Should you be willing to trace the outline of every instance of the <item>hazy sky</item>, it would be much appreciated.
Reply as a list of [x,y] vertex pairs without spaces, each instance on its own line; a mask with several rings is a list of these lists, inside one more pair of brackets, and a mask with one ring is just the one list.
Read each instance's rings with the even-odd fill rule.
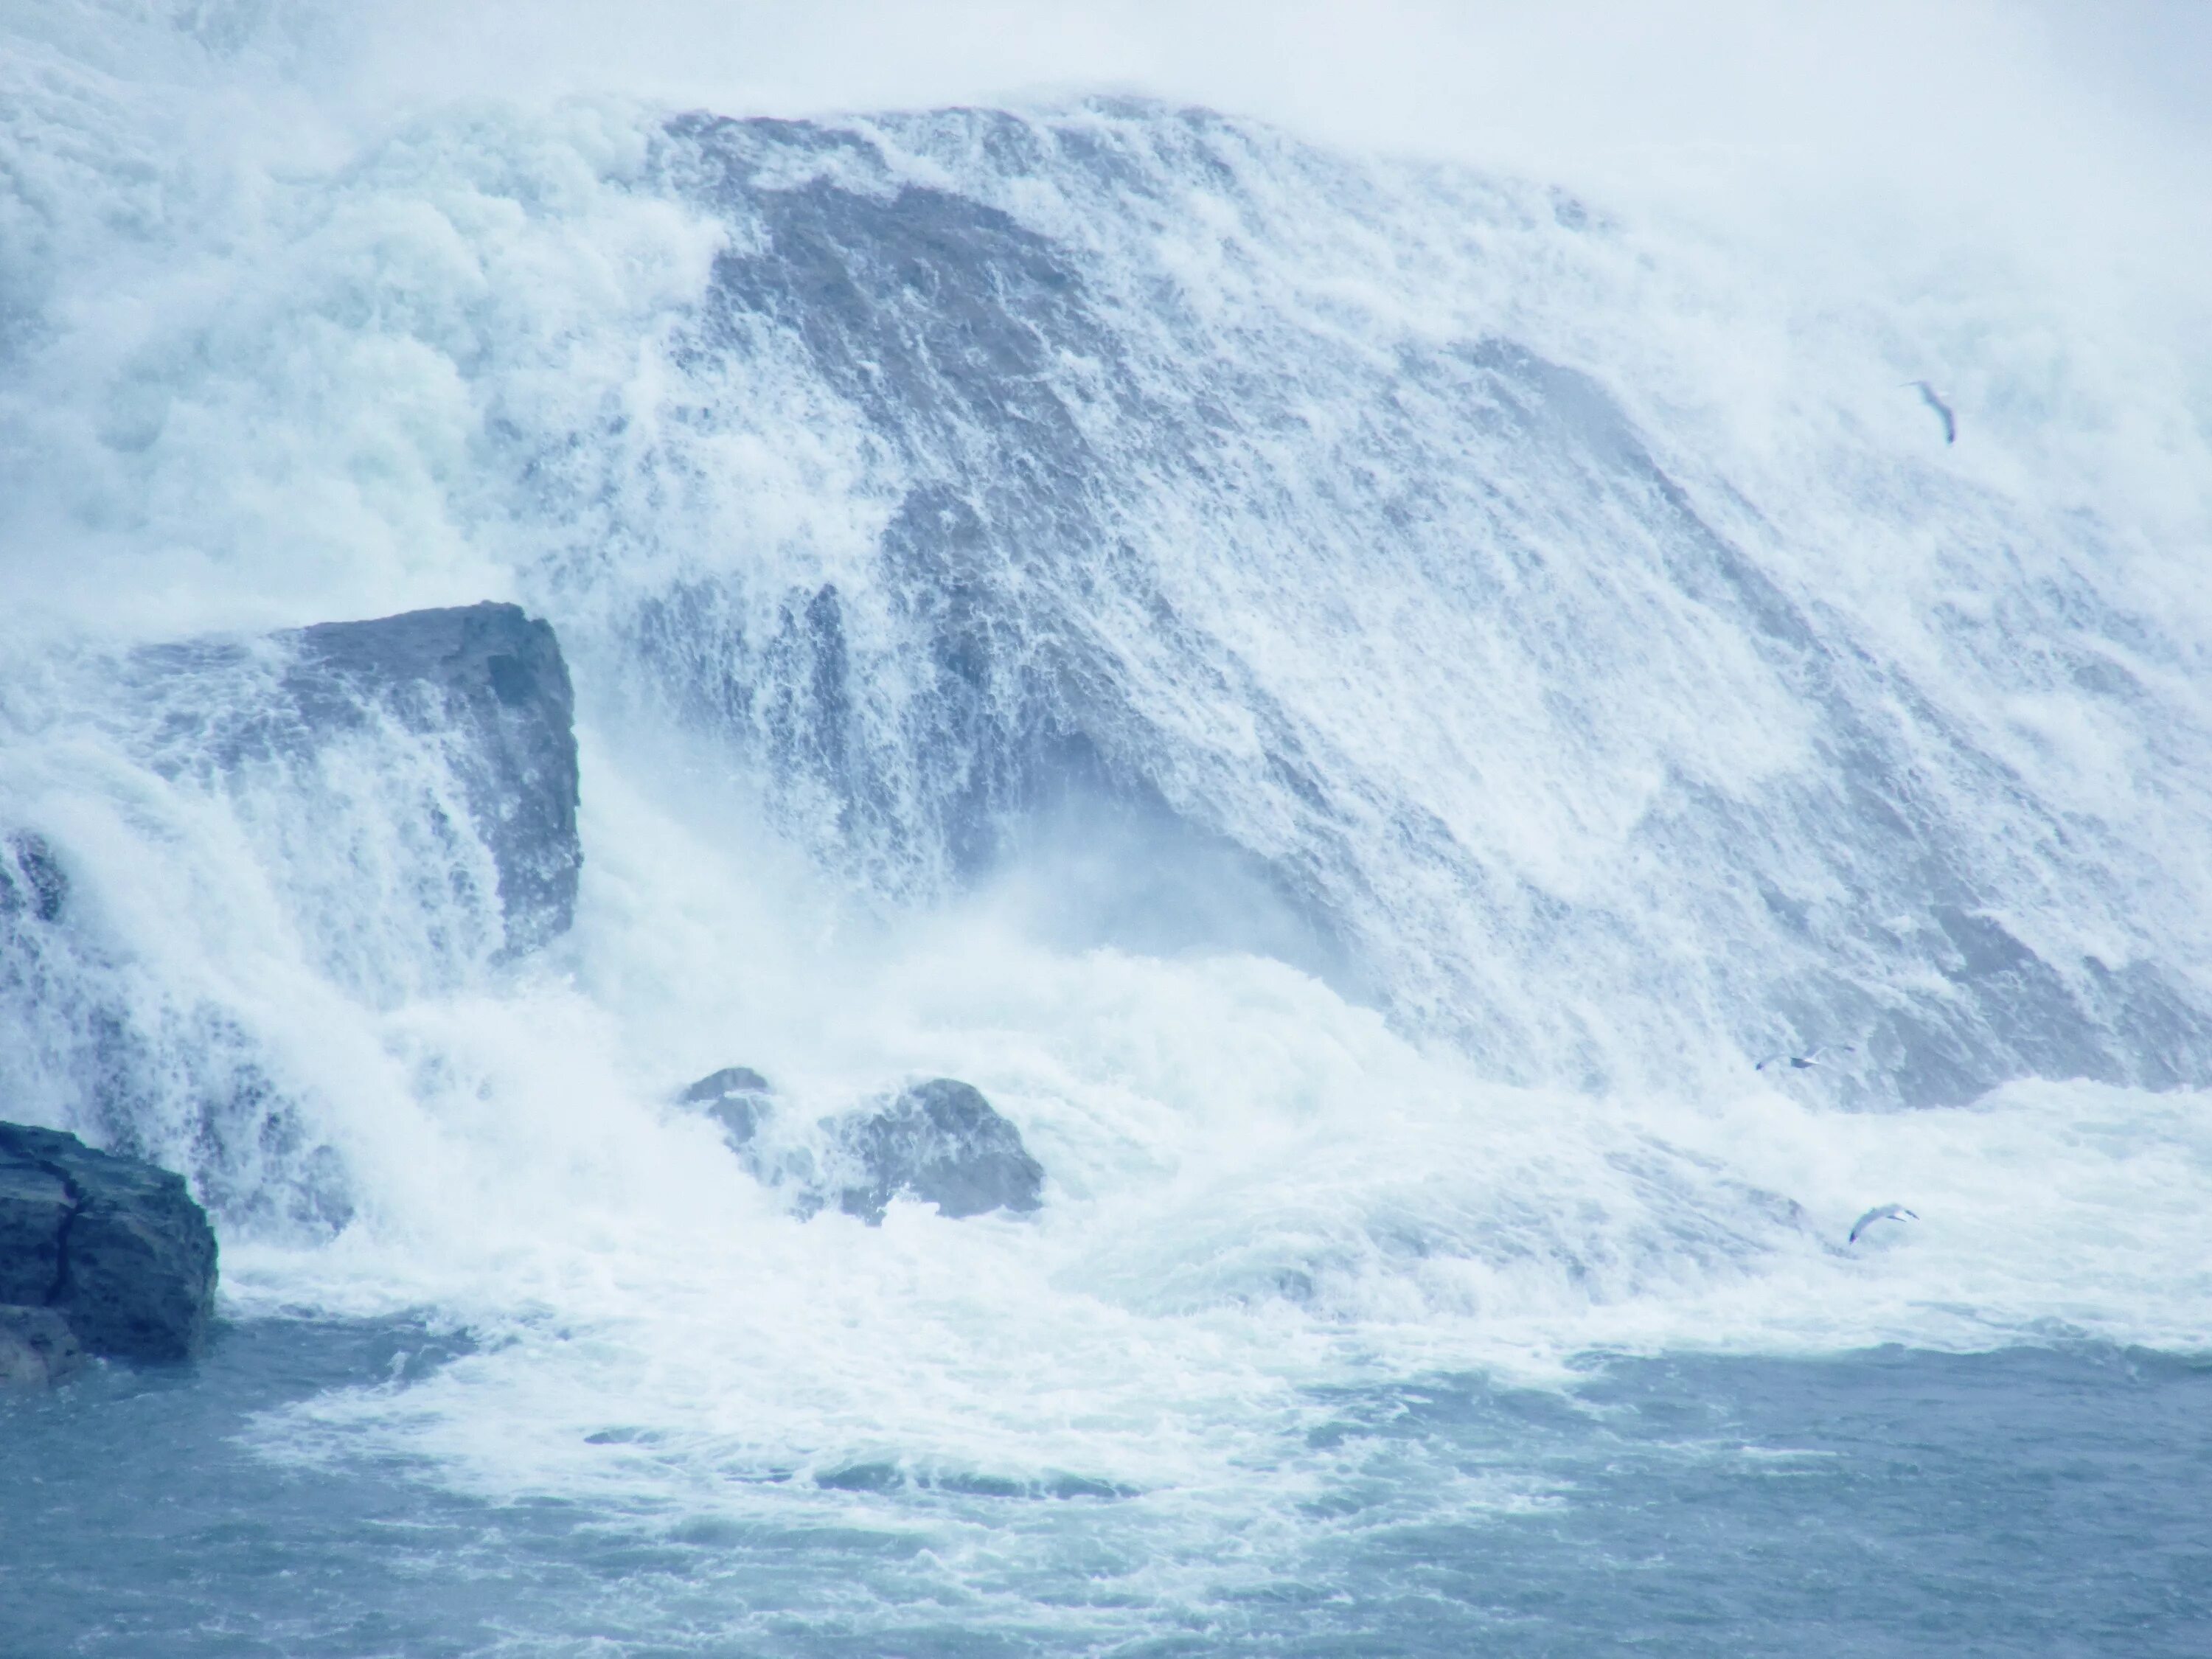
[[620,88],[681,101],[788,112],[1000,99],[1032,91],[1120,85],[1421,148],[1574,147],[1594,152],[1626,143],[1680,145],[1850,139],[1887,120],[1909,119],[1930,140],[1989,122],[2013,123],[2077,97],[2149,124],[2205,129],[2212,103],[2212,0],[1565,0],[1446,3],[1436,0],[403,0],[378,32],[378,73],[426,91],[494,88],[520,94]]
[[2040,225],[2126,242],[2125,225],[2212,218],[2212,0],[1557,0],[1485,4],[1423,0],[394,0],[344,55],[353,92],[370,101],[617,92],[730,112],[809,112],[1015,99],[1101,88],[1137,90],[1263,117],[1329,142],[1452,156],[1601,192],[1666,191],[1790,215],[1821,204],[1877,201],[1934,222],[1979,214],[2033,238]]

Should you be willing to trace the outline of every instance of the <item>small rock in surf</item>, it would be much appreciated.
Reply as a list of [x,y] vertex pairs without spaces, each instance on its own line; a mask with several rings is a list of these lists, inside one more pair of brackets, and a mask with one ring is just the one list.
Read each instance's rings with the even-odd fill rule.
[[1025,1148],[1018,1130],[969,1083],[939,1077],[908,1085],[888,1101],[818,1121],[812,1146],[767,1133],[777,1110],[775,1093],[760,1073],[732,1066],[704,1077],[684,1091],[678,1100],[713,1118],[750,1173],[769,1186],[793,1188],[802,1216],[831,1206],[879,1225],[892,1199],[905,1196],[935,1206],[940,1213],[956,1219],[1000,1209],[1026,1213],[1041,1207],[1044,1170]]

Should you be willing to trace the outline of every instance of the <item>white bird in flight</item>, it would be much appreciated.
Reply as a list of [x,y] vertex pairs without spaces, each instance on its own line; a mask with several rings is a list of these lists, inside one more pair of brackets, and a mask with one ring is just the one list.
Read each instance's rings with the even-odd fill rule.
[[1922,400],[1937,415],[1942,422],[1947,445],[1955,443],[1957,426],[1954,411],[1926,380],[1917,380],[1905,383],[1917,389]]

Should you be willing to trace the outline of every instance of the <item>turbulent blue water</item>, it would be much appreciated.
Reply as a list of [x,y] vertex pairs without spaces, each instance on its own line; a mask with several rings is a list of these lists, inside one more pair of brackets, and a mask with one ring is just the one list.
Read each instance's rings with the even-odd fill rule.
[[[2139,290],[2000,235],[1928,244],[1872,215],[1843,269],[1678,199],[1331,150],[1261,123],[1135,98],[766,121],[640,99],[402,98],[348,78],[374,8],[0,4],[0,846],[65,884],[64,902],[0,906],[0,1115],[65,1127],[184,1171],[222,1236],[224,1335],[206,1362],[0,1402],[0,1652],[2197,1652],[2207,1644],[2203,1355],[2212,1352],[2212,336],[2146,243]],[[1046,1172],[1036,1214],[798,1217],[678,1095],[726,1066],[763,1071],[801,1129],[926,1076],[981,1088]],[[501,808],[467,709],[297,689],[321,623],[490,600],[549,623],[573,681],[581,863],[532,844],[567,806]],[[501,897],[525,865],[560,897],[525,928]],[[1909,384],[1925,378],[1959,414],[1953,444]],[[1855,1217],[1893,1202],[1916,1213],[1847,1243]]]
[[[1564,1392],[1447,1374],[1319,1393],[1310,1440],[1340,1455],[1339,1472],[1218,1561],[1188,1560],[1163,1585],[1146,1492],[960,1489],[848,1474],[838,1514],[803,1524],[747,1523],[544,1498],[496,1504],[454,1497],[415,1462],[370,1455],[290,1468],[256,1455],[256,1416],[331,1388],[404,1388],[453,1351],[416,1324],[267,1321],[235,1325],[190,1375],[103,1375],[53,1398],[0,1403],[10,1455],[0,1470],[0,1547],[9,1570],[9,1653],[110,1655],[595,1653],[683,1654],[1560,1654],[1596,1651],[2193,1655],[2212,1639],[2212,1370],[2204,1362],[2091,1345],[1952,1356],[1888,1348],[1825,1359],[1589,1358]],[[1513,1501],[1467,1505],[1478,1489]]]

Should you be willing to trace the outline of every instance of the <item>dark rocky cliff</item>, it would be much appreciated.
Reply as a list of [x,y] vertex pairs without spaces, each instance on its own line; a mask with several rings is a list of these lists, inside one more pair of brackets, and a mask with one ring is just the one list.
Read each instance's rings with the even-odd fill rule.
[[212,1315],[217,1263],[216,1235],[181,1176],[136,1158],[100,1152],[65,1132],[0,1121],[0,1308],[9,1317],[0,1321],[0,1370],[28,1371],[22,1352],[35,1357],[46,1376],[67,1369],[73,1346],[92,1353],[137,1361],[189,1359],[204,1347]]

